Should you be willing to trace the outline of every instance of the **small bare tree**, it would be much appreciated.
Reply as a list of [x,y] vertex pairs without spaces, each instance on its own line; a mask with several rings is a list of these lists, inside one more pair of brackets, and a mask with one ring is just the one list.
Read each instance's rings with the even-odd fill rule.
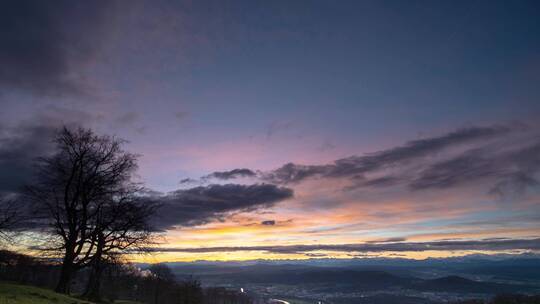
[[[115,217],[103,216],[112,210],[112,202],[127,197],[136,197],[138,189],[131,180],[132,175],[136,169],[136,155],[124,151],[121,147],[123,141],[109,136],[98,136],[92,130],[80,128],[72,130],[65,127],[57,133],[55,140],[57,151],[53,156],[40,159],[37,164],[37,175],[34,182],[26,189],[27,198],[33,203],[35,214],[49,225],[48,231],[53,237],[54,241],[48,249],[56,251],[62,255],[62,266],[59,280],[55,291],[68,294],[72,277],[81,268],[89,265],[95,260],[98,249],[105,250],[100,244],[104,233],[108,233],[108,229],[102,227],[112,227],[126,220],[126,213],[116,213]],[[129,244],[122,241],[122,247],[127,248]],[[111,221],[109,225],[103,225],[103,221]]]
[[21,213],[18,209],[16,205],[16,201],[11,199],[0,198],[0,243],[9,243],[12,239],[12,233],[14,229],[21,220]]
[[108,265],[115,265],[124,253],[137,251],[142,253],[153,241],[152,227],[149,226],[150,218],[154,215],[158,205],[152,202],[133,195],[137,191],[133,190],[129,190],[123,194],[111,198],[98,215],[95,227],[95,237],[93,240],[96,251],[91,266],[91,270],[85,294],[88,299],[95,301],[100,301],[100,291],[101,279],[104,268]]

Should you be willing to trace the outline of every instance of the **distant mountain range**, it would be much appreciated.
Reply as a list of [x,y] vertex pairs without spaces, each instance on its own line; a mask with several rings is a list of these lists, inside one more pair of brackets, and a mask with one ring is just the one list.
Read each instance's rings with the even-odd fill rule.
[[282,261],[234,262],[168,263],[179,279],[192,275],[200,279],[203,284],[212,285],[234,284],[239,285],[257,284],[270,286],[278,284],[282,285],[307,286],[314,292],[349,292],[400,289],[414,290],[420,292],[445,292],[490,294],[523,292],[530,293],[540,293],[540,258],[524,256],[509,258],[486,258],[482,256],[461,258],[417,260],[395,259],[368,259],[291,261],[287,264]]
[[389,258],[362,258],[364,257],[346,259],[324,258],[315,258],[299,260],[285,259],[276,260],[260,259],[241,261],[215,261],[201,260],[190,262],[168,262],[167,264],[171,266],[186,266],[190,265],[199,266],[207,265],[218,266],[242,266],[265,265],[299,265],[322,266],[358,266],[375,265],[398,266],[429,266],[447,264],[475,264],[494,263],[501,262],[505,264],[520,264],[540,261],[540,254],[532,253],[525,253],[521,254],[474,254],[456,257],[438,258],[429,258],[420,260],[395,257]]
[[508,284],[476,281],[457,276],[449,276],[433,279],[422,279],[414,277],[401,277],[382,271],[364,271],[329,269],[307,269],[300,270],[282,269],[264,272],[253,270],[222,274],[205,275],[200,278],[215,282],[224,281],[239,284],[263,284],[271,286],[276,284],[289,285],[309,285],[316,286],[317,292],[343,291],[341,292],[369,291],[393,288],[409,289],[421,291],[494,294],[499,293],[530,292],[538,288],[524,284]]

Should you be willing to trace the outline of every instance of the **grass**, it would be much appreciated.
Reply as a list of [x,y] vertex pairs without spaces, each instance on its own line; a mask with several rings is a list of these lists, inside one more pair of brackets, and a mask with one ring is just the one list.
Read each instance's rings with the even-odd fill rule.
[[93,304],[90,302],[78,299],[68,296],[56,293],[50,290],[29,286],[0,282],[0,304],[77,304]]

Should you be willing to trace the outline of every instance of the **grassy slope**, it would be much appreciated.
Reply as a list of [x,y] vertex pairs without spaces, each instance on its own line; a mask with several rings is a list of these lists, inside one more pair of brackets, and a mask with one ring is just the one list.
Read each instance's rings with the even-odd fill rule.
[[0,304],[47,304],[51,303],[58,304],[92,304],[92,303],[64,295],[56,293],[52,291],[35,287],[0,282]]

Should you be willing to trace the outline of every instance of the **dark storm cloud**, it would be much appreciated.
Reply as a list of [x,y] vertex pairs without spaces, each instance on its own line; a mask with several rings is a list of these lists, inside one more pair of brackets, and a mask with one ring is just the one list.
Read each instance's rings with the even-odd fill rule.
[[28,91],[32,93],[59,96],[78,94],[86,94],[86,86],[80,73],[80,68],[93,59],[110,24],[110,16],[115,6],[113,1],[72,1],[66,0],[50,1],[28,0],[18,0],[16,1],[3,1],[0,5],[0,68],[0,88],[11,88]]
[[263,251],[271,253],[284,254],[290,254],[305,253],[315,251],[359,252],[402,252],[413,251],[417,252],[426,251],[442,251],[465,250],[499,251],[502,250],[540,250],[540,238],[533,239],[473,240],[439,241],[427,242],[410,242],[380,243],[374,244],[370,243],[356,244],[320,245],[260,246],[217,247],[189,248],[160,248],[154,250],[160,252],[179,252],[196,253],[219,252],[248,251]]
[[237,212],[244,212],[271,207],[277,203],[293,196],[293,190],[286,188],[268,184],[260,184],[248,185],[232,184],[218,185],[214,185],[202,186],[189,189],[176,191],[164,196],[153,198],[162,204],[156,222],[156,228],[162,230],[178,226],[190,226],[203,224],[215,220],[222,220],[226,215]]
[[273,226],[277,223],[276,222],[275,220],[264,220],[266,221],[262,221],[261,224],[267,226]]
[[15,125],[0,125],[0,195],[3,193],[9,193],[17,191],[32,178],[34,172],[33,167],[34,162],[37,158],[49,155],[54,152],[54,146],[53,139],[57,130],[64,125],[71,128],[77,127],[94,122],[99,122],[102,118],[98,115],[94,115],[83,111],[51,106],[48,111],[32,117],[30,121],[23,121]]
[[22,125],[15,128],[0,127],[0,194],[18,191],[23,185],[29,181],[33,173],[33,161],[37,158],[51,153],[53,149],[52,139],[56,130],[55,126],[49,126],[45,125],[39,126]]
[[346,158],[336,160],[333,164],[323,165],[302,165],[289,163],[273,171],[263,174],[262,179],[274,183],[283,184],[299,182],[311,177],[329,177],[333,178],[346,177],[357,177],[367,173],[398,165],[402,165],[408,162],[437,153],[447,148],[495,137],[510,132],[512,128],[504,126],[494,126],[490,127],[473,127],[461,129],[441,136],[418,140],[409,141],[405,145],[362,156],[353,156]]
[[253,171],[249,169],[243,168],[239,169],[235,169],[228,171],[222,171],[214,172],[208,175],[203,177],[203,181],[205,179],[212,179],[227,180],[242,177],[252,177],[256,176],[256,172]]

